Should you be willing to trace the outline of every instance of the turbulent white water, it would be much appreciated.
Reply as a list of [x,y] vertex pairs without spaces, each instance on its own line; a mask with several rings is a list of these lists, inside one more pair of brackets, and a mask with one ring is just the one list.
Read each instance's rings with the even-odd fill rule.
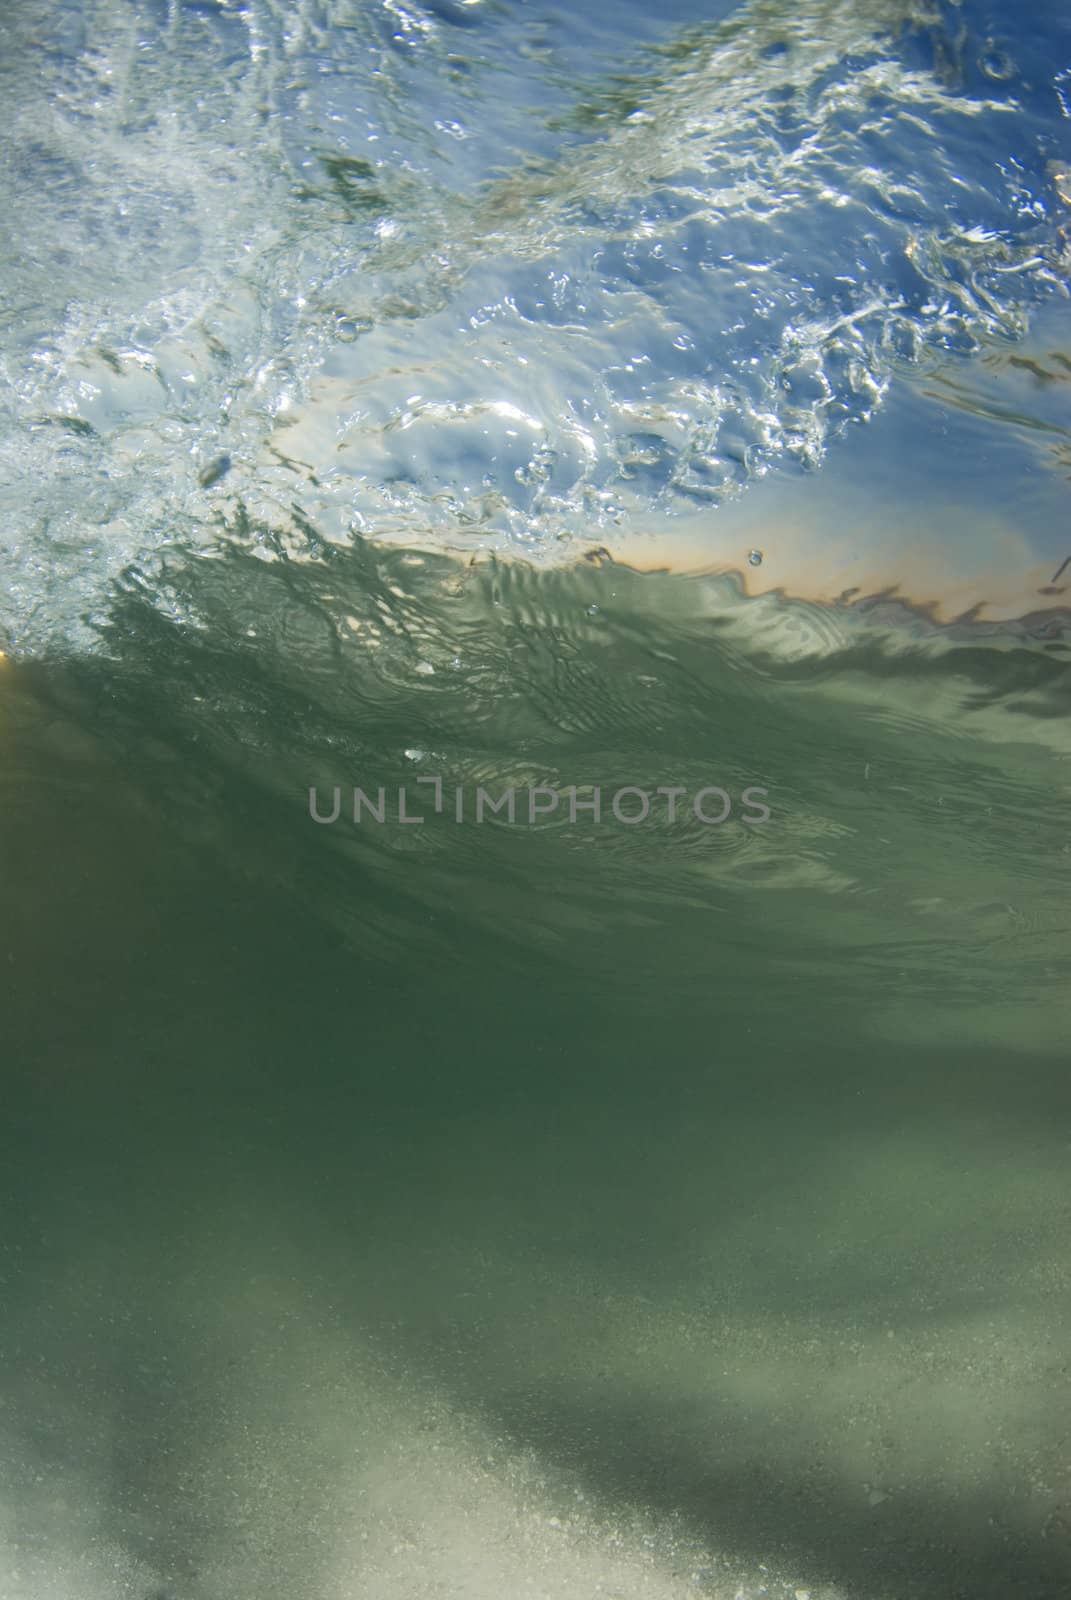
[[616,6],[612,25],[478,3],[429,6],[348,0],[53,5],[21,0],[6,12],[0,73],[11,155],[0,182],[7,234],[0,278],[0,467],[6,571],[0,625],[17,649],[90,639],[118,572],[137,561],[151,578],[154,553],[275,531],[289,551],[366,536],[566,554],[716,508],[771,471],[816,468],[847,425],[871,418],[894,382],[931,353],[964,356],[1022,334],[1036,305],[1065,291],[1070,214],[1056,10],[1047,43],[1000,29],[985,8],[887,0],[669,7],[656,22]]
[[[14,1600],[1059,1600],[1068,1592],[1066,994],[1071,979],[1066,484],[1070,466],[1071,31],[1064,0],[663,0],[550,7],[529,0],[7,0],[0,15],[0,647],[4,1094],[0,1133],[0,1598]],[[430,772],[447,788],[648,790],[768,787],[770,826],[708,825],[686,806],[651,823],[476,827],[430,811],[422,826],[312,825],[308,788],[402,786]]]

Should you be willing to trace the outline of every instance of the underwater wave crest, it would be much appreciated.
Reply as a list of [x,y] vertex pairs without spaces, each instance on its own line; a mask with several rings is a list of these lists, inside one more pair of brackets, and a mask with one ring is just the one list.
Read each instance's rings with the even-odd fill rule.
[[668,8],[658,21],[615,7],[612,52],[593,48],[594,18],[548,20],[486,6],[343,0],[155,5],[112,0],[55,8],[24,0],[7,18],[3,74],[14,155],[1,195],[12,225],[0,297],[0,476],[9,569],[0,624],[16,649],[93,640],[107,614],[112,581],[133,561],[147,573],[155,553],[281,538],[291,558],[360,536],[565,555],[661,519],[715,508],[770,472],[814,469],[847,425],[871,418],[897,375],[937,355],[959,357],[1022,334],[1036,306],[1066,291],[1070,181],[1061,16],[1043,5],[1048,34],[1003,32],[985,5],[937,7],[908,0]]

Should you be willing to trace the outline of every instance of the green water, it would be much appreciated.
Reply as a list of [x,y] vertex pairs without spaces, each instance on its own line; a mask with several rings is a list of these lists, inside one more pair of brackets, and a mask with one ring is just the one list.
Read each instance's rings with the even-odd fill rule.
[[[203,610],[226,595],[233,632],[160,629],[136,594],[119,606],[106,655],[3,672],[5,951],[3,1590],[22,1600],[586,1596],[1054,1597],[1067,1593],[1068,1088],[1065,1053],[1068,873],[1063,740],[1064,650],[1054,644],[879,633],[842,640],[833,669],[802,614],[741,604],[719,586],[597,565],[543,574],[371,551],[329,575],[339,605],[386,593],[406,624],[352,676],[319,675],[318,706],[286,692],[265,639],[314,627],[292,603],[273,613],[277,569],[235,556],[199,583]],[[414,750],[450,783],[767,784],[770,822],[508,825],[457,824],[448,811],[417,826],[312,822],[306,787],[405,782]],[[390,643],[441,670],[404,674]],[[239,642],[255,614],[259,649],[244,656]]]
[[1066,1600],[1071,1594],[1071,1095],[1067,1046],[1071,966],[1071,406],[1071,30],[1061,0],[593,0],[570,8],[523,0],[6,0],[0,11],[0,1297],[0,1600]]

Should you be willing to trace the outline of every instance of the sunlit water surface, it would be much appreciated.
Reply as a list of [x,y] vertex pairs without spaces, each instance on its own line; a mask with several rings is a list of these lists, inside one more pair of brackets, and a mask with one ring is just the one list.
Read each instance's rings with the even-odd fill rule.
[[[880,0],[589,6],[361,0],[8,0],[0,25],[5,160],[0,170],[0,697],[4,1114],[0,1126],[0,1594],[13,1600],[759,1600],[1057,1600],[1071,1592],[1067,1010],[1071,884],[1067,480],[1071,470],[1071,30],[1062,4]],[[529,791],[572,789],[603,811],[526,813]],[[474,816],[478,788],[519,795],[517,819]],[[354,787],[385,796],[385,821],[352,821]],[[732,815],[707,823],[691,800],[724,788]],[[619,790],[661,795],[641,822]],[[747,788],[765,790],[765,822],[738,803]]]

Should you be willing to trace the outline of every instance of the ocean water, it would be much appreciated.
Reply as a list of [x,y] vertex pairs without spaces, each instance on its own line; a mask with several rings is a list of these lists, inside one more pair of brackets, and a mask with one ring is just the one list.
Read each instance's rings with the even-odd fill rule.
[[36,1600],[1061,1600],[1071,1592],[1071,1113],[1067,1045],[1071,967],[1071,305],[1071,14],[1054,0],[675,0],[566,8],[530,0],[9,0],[0,12],[0,751],[3,1009],[0,1013],[0,1598]]

